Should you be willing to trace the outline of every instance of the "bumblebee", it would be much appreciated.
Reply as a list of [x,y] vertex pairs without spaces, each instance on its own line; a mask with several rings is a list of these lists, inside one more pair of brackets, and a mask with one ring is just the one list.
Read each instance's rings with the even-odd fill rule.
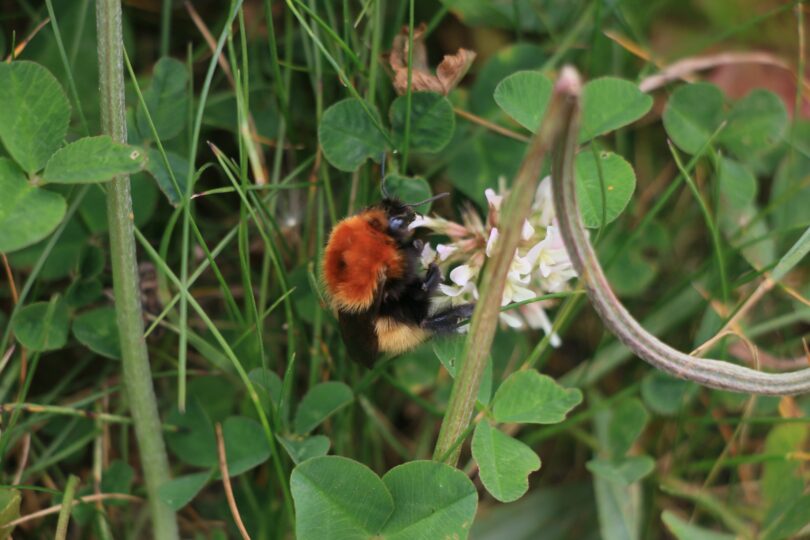
[[325,250],[323,277],[332,305],[337,313],[342,337],[351,358],[371,368],[380,353],[400,354],[413,348],[435,335],[451,334],[471,316],[475,304],[466,304],[435,311],[432,305],[432,297],[442,278],[440,270],[434,262],[421,274],[420,257],[424,244],[422,240],[414,239],[410,226],[416,216],[413,208],[439,198],[445,193],[418,203],[407,204],[395,198],[386,197],[381,202],[337,223],[331,233]]

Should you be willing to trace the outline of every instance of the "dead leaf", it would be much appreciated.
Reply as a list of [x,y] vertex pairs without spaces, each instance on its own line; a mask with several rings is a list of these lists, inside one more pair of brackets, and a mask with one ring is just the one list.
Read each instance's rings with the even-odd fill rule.
[[[413,30],[413,64],[411,72],[411,85],[412,91],[430,91],[446,95],[457,86],[469,69],[476,55],[473,51],[465,49],[459,49],[457,53],[450,55],[445,55],[435,75],[430,69],[427,63],[427,52],[423,39],[426,26],[424,22]],[[393,71],[393,84],[396,92],[400,95],[407,93],[408,83],[408,48],[409,42],[408,27],[404,26],[400,33],[394,38],[391,51],[389,55],[389,64]]]

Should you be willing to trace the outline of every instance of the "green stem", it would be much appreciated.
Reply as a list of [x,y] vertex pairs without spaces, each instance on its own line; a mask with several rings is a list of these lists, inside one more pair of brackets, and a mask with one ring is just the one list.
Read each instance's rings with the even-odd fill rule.
[[[107,205],[116,314],[121,344],[123,376],[135,428],[153,526],[153,537],[160,540],[179,538],[174,512],[158,498],[158,487],[169,478],[168,464],[151,376],[147,349],[145,341],[133,227],[131,216],[132,208],[129,176],[112,178],[107,193]],[[101,122],[103,131],[122,143],[127,142],[123,65],[123,43],[120,0],[98,0],[96,5],[100,86]]]
[[455,465],[458,459],[461,447],[460,440],[468,426],[476,401],[482,376],[497,326],[505,282],[519,241],[523,222],[529,212],[539,180],[544,157],[558,138],[576,110],[577,99],[580,89],[579,77],[573,70],[564,69],[556,84],[547,113],[540,129],[532,138],[512,188],[503,213],[504,220],[499,228],[501,235],[497,242],[494,256],[484,269],[480,299],[473,315],[463,354],[464,359],[455,380],[434,453],[434,458]]
[[79,478],[74,475],[70,475],[66,486],[58,519],[57,526],[54,537],[55,540],[64,540],[67,535],[68,527],[75,494]]

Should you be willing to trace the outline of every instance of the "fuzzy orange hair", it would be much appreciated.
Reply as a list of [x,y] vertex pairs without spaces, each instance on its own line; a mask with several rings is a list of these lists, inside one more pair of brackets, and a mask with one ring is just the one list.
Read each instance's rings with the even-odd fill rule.
[[402,277],[404,266],[403,258],[394,239],[387,234],[388,220],[384,211],[373,209],[345,219],[340,222],[334,227],[326,247],[323,273],[327,288],[336,309],[355,313],[371,308],[378,288],[385,279]]

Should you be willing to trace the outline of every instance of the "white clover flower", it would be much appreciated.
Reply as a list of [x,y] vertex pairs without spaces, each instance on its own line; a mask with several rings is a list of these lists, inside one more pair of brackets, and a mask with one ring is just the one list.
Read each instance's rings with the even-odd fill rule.
[[532,214],[538,224],[543,227],[547,227],[552,224],[555,217],[551,180],[551,176],[546,176],[541,181],[538,186],[532,208]]
[[549,226],[546,230],[546,234],[545,238],[532,247],[526,257],[532,265],[538,264],[540,275],[544,278],[548,278],[554,272],[562,272],[573,268],[572,264],[566,250],[565,246],[556,226]]
[[[449,242],[438,244],[435,250],[426,246],[422,253],[423,263],[427,260],[436,261],[449,272],[449,282],[439,285],[440,299],[453,305],[475,301],[479,296],[477,282],[486,260],[493,256],[500,235],[499,218],[506,190],[502,187],[498,191],[490,188],[484,192],[488,209],[485,221],[471,205],[462,210],[462,224],[441,218],[419,216],[410,228],[424,227],[449,238]],[[526,301],[548,293],[565,291],[576,274],[561,237],[555,219],[550,176],[541,181],[535,194],[531,214],[523,223],[520,242],[511,262],[501,300],[502,306]],[[545,310],[552,301],[528,303],[500,314],[501,321],[507,326],[517,329],[540,329],[550,336],[551,346],[558,347],[561,343],[560,337],[552,331],[552,324]],[[503,186],[505,179],[501,178],[498,183]]]
[[487,257],[491,257],[494,252],[494,247],[499,235],[499,232],[497,228],[493,227],[490,231],[490,233],[486,244],[485,253]]
[[490,206],[494,208],[495,210],[499,210],[503,199],[503,195],[498,195],[493,189],[489,188],[485,190],[485,196]]
[[458,246],[453,245],[437,244],[436,250],[441,261],[445,261],[455,252],[459,249]]
[[420,261],[423,268],[428,268],[431,264],[435,262],[437,257],[437,252],[432,248],[430,244],[426,242],[424,246],[420,255]]

